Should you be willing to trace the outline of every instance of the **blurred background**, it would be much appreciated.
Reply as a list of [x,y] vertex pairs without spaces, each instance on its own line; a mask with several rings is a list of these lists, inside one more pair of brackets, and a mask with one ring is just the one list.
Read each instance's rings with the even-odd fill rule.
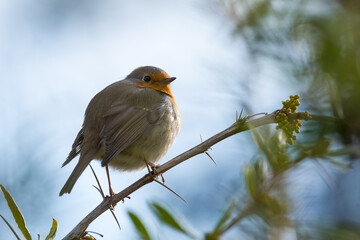
[[[186,235],[176,232],[160,223],[149,208],[149,203],[156,201],[164,205],[185,225],[199,236],[206,236],[211,239],[359,239],[360,226],[359,151],[360,123],[360,2],[352,0],[274,1],[260,0],[241,0],[131,1],[17,0],[0,2],[0,152],[0,181],[10,192],[22,211],[33,237],[39,234],[44,238],[48,232],[53,218],[59,222],[57,238],[61,239],[103,199],[92,185],[96,183],[89,168],[83,173],[70,195],[58,197],[58,193],[73,169],[75,162],[61,168],[82,123],[85,109],[91,98],[110,83],[122,79],[138,66],[151,65],[162,68],[177,79],[171,86],[182,116],[182,128],[174,145],[161,162],[165,162],[229,126],[235,121],[236,112],[243,110],[248,115],[260,112],[271,112],[282,107],[281,102],[293,94],[300,94],[300,111],[336,117],[338,121],[305,121],[295,144],[290,146],[281,141],[281,131],[275,131],[275,125],[264,127],[257,133],[244,132],[223,141],[208,151],[218,164],[216,165],[204,154],[195,157],[165,173],[166,184],[187,200],[186,204],[158,184],[150,184],[131,195],[131,199],[117,205],[116,212],[122,229],[119,230],[109,211],[93,222],[88,229],[103,234],[105,239],[140,239],[126,211],[135,212],[144,222],[155,239],[189,239]],[[132,173],[110,171],[115,192],[122,190],[145,174],[146,170]],[[215,234],[214,227],[229,204],[232,217],[243,216],[225,231]],[[15,227],[5,201],[0,199],[0,213]],[[92,165],[105,187],[106,183],[105,170],[95,160]],[[2,221],[0,227],[0,239],[11,239],[12,233]],[[266,201],[251,192],[253,181]],[[286,159],[286,167],[277,162],[279,158]]]

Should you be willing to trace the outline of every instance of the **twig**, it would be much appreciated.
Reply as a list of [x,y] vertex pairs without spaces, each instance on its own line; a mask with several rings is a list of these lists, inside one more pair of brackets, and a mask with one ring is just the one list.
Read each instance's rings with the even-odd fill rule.
[[20,238],[12,227],[6,219],[0,214],[0,216],[10,229],[13,233],[15,235],[16,239],[21,240]]
[[[278,111],[274,112],[258,118],[249,120],[242,118],[237,119],[237,121],[228,128],[201,143],[187,151],[170,160],[157,168],[157,175],[164,173],[170,169],[192,157],[205,152],[212,146],[221,141],[235,134],[254,128],[268,124],[277,123],[275,118]],[[147,174],[111,198],[106,198],[79,223],[63,239],[67,240],[72,239],[78,239],[88,226],[94,220],[108,209],[112,205],[120,201],[145,185],[154,181],[154,176],[151,174]],[[290,116],[295,119],[303,119],[305,114],[303,113],[297,113],[293,114],[289,113]],[[323,118],[319,118],[316,116],[317,120],[322,120],[333,121],[337,119],[329,117]],[[315,119],[313,115],[311,119]]]

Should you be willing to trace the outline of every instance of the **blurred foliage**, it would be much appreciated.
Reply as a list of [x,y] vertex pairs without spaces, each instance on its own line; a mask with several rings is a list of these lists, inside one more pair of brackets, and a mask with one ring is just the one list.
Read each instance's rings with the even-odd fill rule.
[[302,101],[309,112],[337,116],[340,120],[333,128],[324,127],[322,122],[312,124],[317,124],[318,131],[312,131],[312,134],[334,134],[333,138],[347,145],[358,144],[360,135],[360,113],[359,109],[360,99],[360,33],[359,29],[360,23],[360,2],[351,0],[316,0],[312,1],[302,0],[289,1],[277,0],[222,0],[217,3],[234,25],[234,34],[244,40],[255,64],[267,59],[271,60],[273,67],[280,69],[284,74],[287,81],[291,81],[304,100]]
[[130,211],[129,210],[128,214],[131,219],[131,220],[133,223],[140,238],[140,239],[145,240],[150,240],[151,238],[148,232],[148,231],[143,223],[138,216],[134,213]]
[[[202,233],[195,232],[196,227],[191,225],[184,217],[177,214],[171,209],[165,207],[159,203],[150,203],[150,208],[159,221],[160,225],[166,226],[190,239],[204,239],[208,240],[229,239],[237,239],[241,236],[247,239],[289,239],[282,236],[285,232],[293,232],[297,239],[360,239],[360,231],[347,225],[342,226],[329,223],[316,224],[304,222],[300,224],[294,216],[293,202],[297,200],[288,193],[287,189],[292,187],[286,180],[287,175],[303,162],[314,158],[313,146],[305,146],[289,145],[283,131],[276,131],[269,127],[264,127],[258,131],[252,128],[252,133],[254,141],[258,147],[259,151],[253,162],[245,167],[242,175],[244,180],[246,191],[238,197],[234,194],[230,202],[219,215],[218,220],[210,231]],[[129,212],[130,217],[141,240],[142,239],[153,239],[151,232],[135,213]],[[316,159],[327,159],[334,154],[327,146],[316,152]]]
[[53,219],[51,228],[48,235],[46,236],[45,240],[53,240],[55,238],[57,230],[58,224],[57,226],[57,221],[54,219]]
[[[294,204],[297,200],[287,191],[293,187],[287,178],[306,161],[312,161],[341,170],[349,170],[351,163],[359,157],[360,125],[360,1],[352,0],[297,0],[293,1],[275,0],[217,0],[216,5],[233,24],[234,28],[233,34],[234,38],[244,42],[255,65],[267,64],[283,73],[284,78],[302,97],[302,107],[312,114],[336,117],[337,121],[331,121],[325,118],[307,122],[302,128],[298,141],[292,132],[299,132],[300,122],[290,126],[286,115],[295,105],[285,101],[283,110],[277,120],[281,123],[277,130],[266,126],[258,130],[252,130],[252,136],[258,150],[253,162],[243,169],[246,191],[240,195],[234,192],[220,216],[217,224],[208,232],[189,236],[190,239],[298,239],[360,239],[359,226],[334,220],[325,221],[313,220],[303,221],[297,218]],[[177,221],[176,225],[167,223],[160,219],[163,224],[179,232],[183,223]],[[175,219],[179,219],[170,209],[165,213]],[[292,101],[298,98],[293,96]]]
[[[30,240],[31,238],[30,232],[28,230],[26,226],[25,221],[22,214],[21,213],[15,202],[8,191],[1,185],[0,184],[0,188],[7,203],[9,208],[11,211],[13,215],[14,219],[18,226],[18,227],[22,233],[25,238],[25,239]],[[13,228],[9,226],[12,230],[14,232]]]
[[[4,186],[0,184],[0,189],[3,194],[4,198],[6,201],[15,221],[19,229],[22,233],[25,239],[27,240],[31,240],[32,238],[28,229],[25,223],[25,220],[20,210],[11,195]],[[49,234],[46,236],[45,240],[53,240],[55,237],[57,230],[57,220],[53,219],[51,228]],[[4,221],[10,229],[16,238],[20,240],[20,238],[13,227],[12,227],[6,219],[1,215],[0,216]],[[40,237],[38,234],[38,239],[40,239]]]
[[[185,223],[180,221],[180,217],[176,215],[166,208],[159,203],[154,202],[150,204],[150,208],[160,222],[164,225],[169,227],[177,232],[185,235],[192,239],[198,239],[197,235],[194,231],[187,228]],[[150,232],[145,226],[142,220],[133,212],[129,210],[128,214],[135,227],[137,233],[140,239],[145,240],[150,240],[155,238],[151,236]]]

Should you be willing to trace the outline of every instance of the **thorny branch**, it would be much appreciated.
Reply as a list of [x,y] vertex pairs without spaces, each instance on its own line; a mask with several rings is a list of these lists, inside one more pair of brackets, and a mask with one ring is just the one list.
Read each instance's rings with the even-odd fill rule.
[[[164,173],[170,169],[192,157],[202,153],[206,153],[209,148],[219,142],[231,136],[244,131],[261,126],[277,122],[275,118],[279,111],[274,111],[274,112],[255,119],[250,119],[250,117],[240,118],[236,117],[236,122],[228,128],[204,141],[194,147],[172,159],[157,168],[156,175]],[[154,181],[154,177],[149,173],[144,176],[111,198],[106,198],[93,210],[70,231],[63,239],[66,240],[79,239],[83,234],[91,222],[107,210],[113,205],[122,200],[143,186]],[[336,118],[311,115],[312,120],[336,121]],[[298,113],[289,113],[289,118],[298,119],[303,119],[304,114],[300,112]]]

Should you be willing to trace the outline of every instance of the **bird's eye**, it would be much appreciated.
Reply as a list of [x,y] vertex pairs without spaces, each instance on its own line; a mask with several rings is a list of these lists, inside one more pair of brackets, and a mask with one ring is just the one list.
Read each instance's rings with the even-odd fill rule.
[[142,79],[146,82],[148,82],[152,79],[151,78],[150,76],[146,76]]

